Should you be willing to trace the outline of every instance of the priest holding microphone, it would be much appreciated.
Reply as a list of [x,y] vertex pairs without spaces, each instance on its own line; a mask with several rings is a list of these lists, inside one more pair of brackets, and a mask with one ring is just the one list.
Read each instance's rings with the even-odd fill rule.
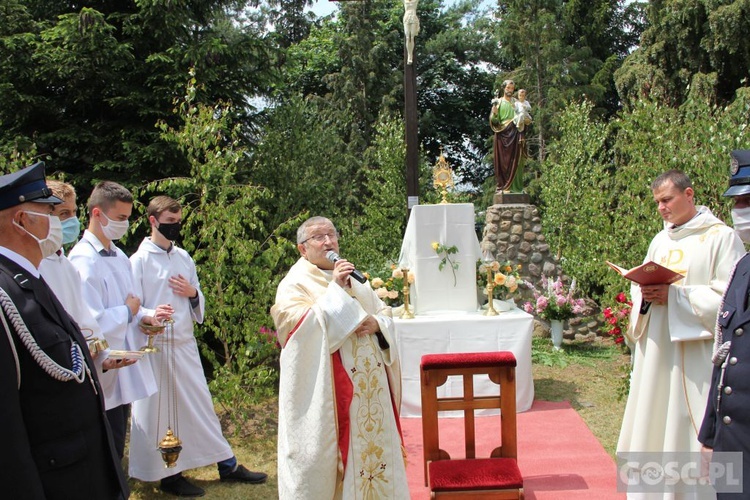
[[377,296],[369,285],[356,280],[358,273],[352,263],[339,257],[338,232],[330,219],[313,216],[301,225],[297,233],[297,247],[301,256],[278,286],[275,304],[271,310],[282,349],[279,403],[278,460],[279,499],[307,498],[313,492],[321,499],[366,497],[400,499],[409,499],[405,465],[405,453],[398,423],[401,390],[400,367],[395,341],[395,330],[390,309]]

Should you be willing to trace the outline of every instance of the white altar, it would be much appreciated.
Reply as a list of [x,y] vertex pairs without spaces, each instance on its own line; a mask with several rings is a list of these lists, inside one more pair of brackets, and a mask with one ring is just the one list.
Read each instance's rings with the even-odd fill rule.
[[[402,244],[399,262],[402,267],[408,267],[414,272],[415,278],[410,297],[415,314],[422,314],[434,311],[454,310],[463,311],[475,311],[477,307],[476,262],[481,256],[480,246],[475,232],[474,219],[474,205],[468,204],[417,205],[412,208]],[[456,246],[459,252],[450,256],[453,261],[459,263],[454,275],[451,265],[447,263],[442,270],[438,271],[440,262],[443,257],[438,255],[431,246],[434,241],[447,247]]]
[[[422,355],[436,353],[512,351],[517,359],[516,376],[516,399],[518,412],[526,411],[531,407],[534,396],[533,380],[531,366],[531,340],[533,329],[533,317],[519,309],[514,309],[495,316],[485,316],[480,313],[453,311],[420,315],[412,319],[396,319],[397,341],[402,371],[402,394],[401,417],[421,417],[420,364]],[[495,395],[498,387],[485,376],[475,376],[475,395]],[[459,378],[451,377],[446,384],[438,389],[440,396],[460,395],[463,389]],[[476,413],[481,414],[491,410],[483,410]]]

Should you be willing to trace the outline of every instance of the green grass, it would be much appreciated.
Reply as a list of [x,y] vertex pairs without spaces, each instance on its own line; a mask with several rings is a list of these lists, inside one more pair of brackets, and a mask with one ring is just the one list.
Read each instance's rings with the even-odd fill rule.
[[[248,410],[249,417],[240,428],[235,426],[226,414],[221,415],[222,428],[239,462],[252,471],[265,472],[268,476],[267,483],[260,485],[250,485],[234,483],[223,483],[219,481],[218,473],[215,465],[190,470],[183,473],[189,480],[206,491],[206,498],[217,498],[229,500],[270,500],[278,498],[276,464],[277,398],[270,398],[261,404]],[[161,493],[158,488],[159,482],[145,483],[130,478],[131,499],[141,500],[160,499],[174,499],[174,496]],[[186,440],[190,436],[182,436],[181,439]],[[127,471],[127,458],[124,466]]]
[[[625,402],[619,395],[625,386],[630,357],[610,341],[592,342],[575,342],[564,346],[563,351],[553,351],[550,340],[534,337],[532,347],[532,355],[535,396],[536,400],[557,401],[567,400],[580,415],[608,453],[614,458]],[[251,470],[266,472],[269,477],[265,485],[226,484],[219,482],[215,465],[185,472],[186,476],[206,490],[206,498],[269,500],[277,498],[276,452],[277,398],[270,398],[262,404],[249,410],[250,417],[239,427],[233,424],[229,418],[222,418],[222,425],[239,461]],[[157,483],[143,483],[131,479],[132,499],[140,500],[176,498],[159,492]]]

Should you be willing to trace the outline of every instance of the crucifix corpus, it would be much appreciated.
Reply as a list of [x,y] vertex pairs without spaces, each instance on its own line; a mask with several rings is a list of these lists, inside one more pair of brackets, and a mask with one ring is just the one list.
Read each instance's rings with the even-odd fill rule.
[[416,12],[418,0],[404,0],[405,12],[403,19],[405,37],[405,41],[407,52],[407,65],[411,65],[413,62],[413,54],[415,42],[415,37],[419,34],[420,26]]

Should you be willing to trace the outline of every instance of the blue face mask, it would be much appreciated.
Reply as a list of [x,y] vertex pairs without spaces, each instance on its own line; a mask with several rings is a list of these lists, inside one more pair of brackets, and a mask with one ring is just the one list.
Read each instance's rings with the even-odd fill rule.
[[61,222],[63,237],[62,244],[68,244],[74,242],[78,239],[80,232],[80,224],[79,220],[75,215]]

